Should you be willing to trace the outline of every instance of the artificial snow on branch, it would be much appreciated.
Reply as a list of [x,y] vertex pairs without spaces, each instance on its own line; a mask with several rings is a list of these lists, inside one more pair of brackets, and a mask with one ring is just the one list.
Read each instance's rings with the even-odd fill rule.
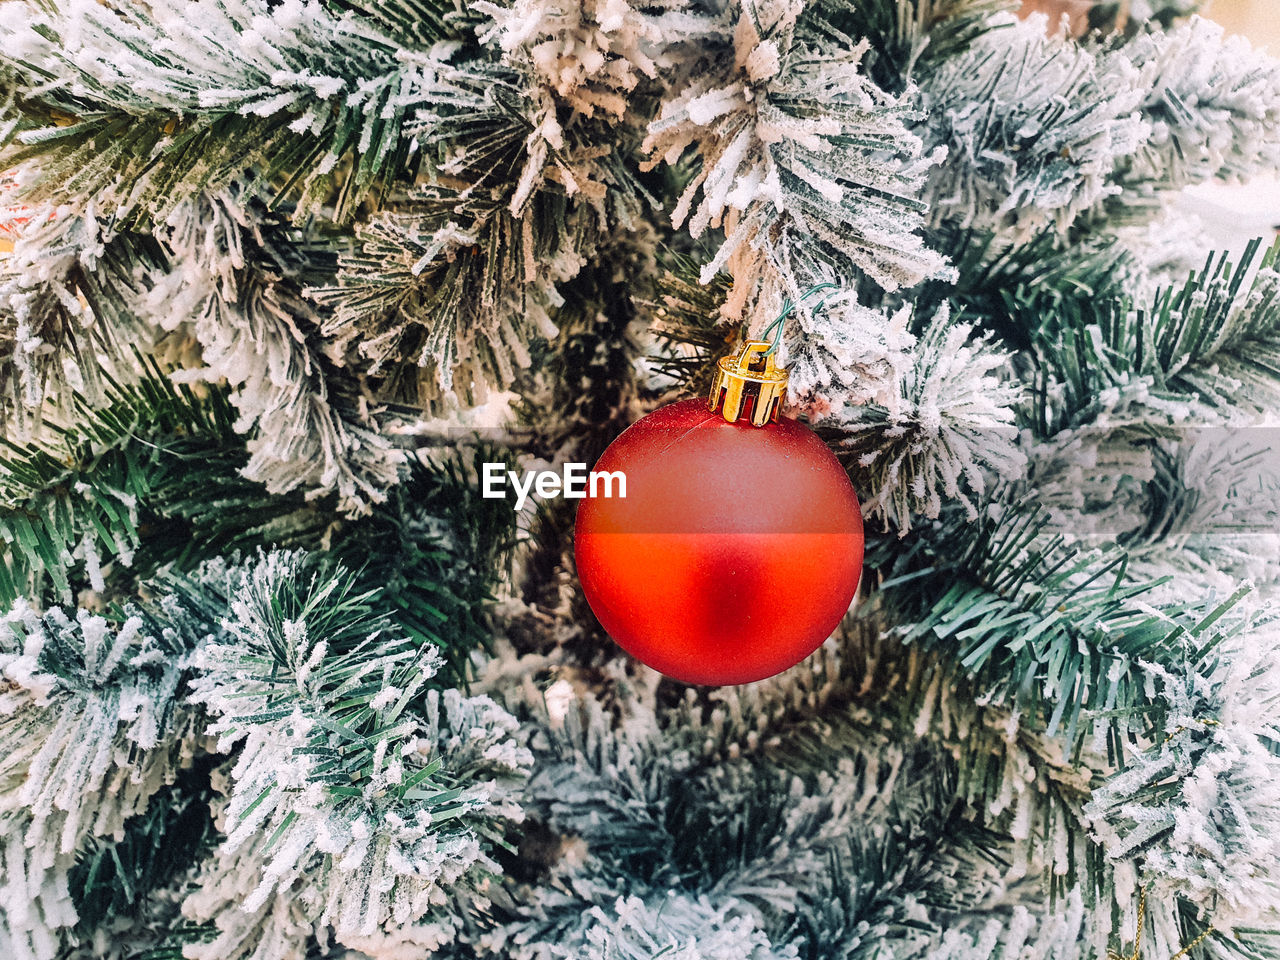
[[917,342],[910,330],[910,308],[902,307],[891,316],[861,305],[852,291],[840,291],[814,308],[802,303],[797,307],[792,333],[783,339],[780,357],[790,373],[788,399],[817,422],[849,406],[875,405],[896,410],[901,403],[903,384],[913,362],[912,352]]
[[[553,884],[513,892],[511,906],[495,915],[500,924],[480,939],[482,957],[569,958],[601,952],[640,960],[666,952],[689,958],[779,960],[825,949],[853,954],[878,942],[918,950],[929,939],[911,918],[910,894],[925,887],[942,896],[943,877],[963,876],[980,884],[995,883],[994,873],[981,859],[982,834],[951,818],[951,771],[929,748],[891,743],[855,719],[834,712],[818,723],[801,722],[748,753],[710,765],[701,763],[681,730],[661,731],[640,715],[615,728],[594,701],[575,702],[545,733],[547,750],[525,793],[530,813],[554,832]],[[926,838],[944,821],[953,828],[945,850],[937,851]]]
[[1097,839],[1114,865],[1124,865],[1157,898],[1177,896],[1200,909],[1201,921],[1224,931],[1275,923],[1280,890],[1280,758],[1276,752],[1280,729],[1275,720],[1280,702],[1280,639],[1269,614],[1254,611],[1253,623],[1214,650],[1208,646],[1180,666],[1142,665],[1164,720],[1144,747],[1126,756],[1126,767],[1095,790],[1086,811]]
[[0,916],[0,951],[16,960],[53,960],[59,949],[61,930],[76,923],[77,916],[68,887],[68,874],[85,839],[119,834],[126,820],[146,807],[148,800],[192,760],[200,744],[198,725],[184,698],[193,650],[215,630],[174,602],[163,604],[159,615],[135,610],[116,625],[83,608],[70,615],[57,606],[41,613],[19,599],[0,621],[0,674],[6,683],[0,695],[0,841],[4,849],[0,877],[6,908]]
[[864,510],[905,532],[912,526],[912,517],[938,518],[945,500],[958,500],[972,519],[978,515],[975,500],[980,500],[992,480],[1019,478],[1025,465],[1025,455],[1018,449],[1013,407],[1021,392],[1018,385],[996,374],[1009,360],[987,340],[974,337],[972,325],[951,321],[949,307],[943,304],[924,331],[889,403],[852,404],[830,412],[831,424],[841,432],[836,449],[863,478]]
[[440,911],[453,884],[478,884],[484,872],[498,870],[485,851],[507,823],[521,818],[510,792],[532,762],[528,751],[513,738],[517,721],[487,697],[467,697],[453,689],[428,689],[442,661],[437,651],[396,635],[391,620],[376,611],[377,590],[360,592],[351,572],[314,563],[301,553],[268,553],[237,575],[224,635],[200,650],[191,701],[205,705],[215,719],[207,730],[223,752],[240,743],[222,823],[227,836],[206,866],[201,886],[183,905],[189,918],[217,925],[218,937],[188,953],[200,958],[294,957],[288,936],[301,929],[330,930],[338,941],[354,947],[395,925],[411,943],[430,927],[437,941],[447,940],[455,924]]
[[677,202],[671,220],[697,238],[710,228],[723,228],[725,240],[701,273],[704,283],[726,266],[738,287],[729,305],[737,315],[767,272],[798,273],[803,266],[828,263],[845,275],[857,270],[891,291],[945,273],[942,258],[926,248],[916,229],[923,224],[923,207],[916,198],[926,172],[942,153],[927,153],[906,125],[914,115],[910,98],[893,96],[876,86],[860,67],[868,45],[844,36],[794,0],[735,3],[711,21],[717,29],[662,103],[642,147],[654,163],[676,164],[691,147],[699,167]]
[[1066,39],[1046,37],[1044,19],[1035,17],[980,36],[963,54],[944,61],[921,82],[927,121],[921,133],[929,147],[946,146],[946,160],[932,170],[927,188],[932,221],[962,227],[1014,229],[1024,235],[1050,224],[1064,231],[1079,214],[1120,189],[1111,180],[1118,161],[1136,151],[1150,130],[1137,111],[1145,93],[1138,73],[1122,55],[1101,56]]
[[[99,219],[92,203],[81,217],[40,204],[32,209],[21,209],[13,228],[14,249],[0,264],[0,428],[11,429],[15,438],[39,438],[48,413],[72,409],[77,395],[99,404],[103,400],[104,378],[118,364],[128,371],[134,366],[130,349],[150,348],[154,336],[136,316],[137,302],[145,293],[151,276],[162,268],[159,248],[149,237],[116,234]],[[0,236],[7,232],[0,222]]]
[[353,385],[344,382],[333,367],[343,354],[322,341],[322,315],[302,296],[300,287],[317,274],[330,275],[309,263],[306,234],[291,235],[284,224],[246,213],[242,196],[227,190],[175,208],[160,235],[172,266],[148,292],[143,315],[161,329],[185,328],[199,341],[204,369],[180,371],[177,380],[225,382],[232,386],[231,401],[240,411],[234,429],[246,434],[250,458],[243,473],[277,495],[301,488],[312,498],[336,491],[344,509],[360,514],[385,497],[385,490],[397,482],[404,457],[376,423],[382,411],[372,408]]
[[552,338],[557,331],[548,314],[557,298],[554,273],[527,268],[548,258],[567,260],[570,276],[582,265],[577,252],[583,233],[593,233],[590,221],[574,216],[555,197],[535,200],[542,223],[561,218],[560,230],[548,239],[568,242],[558,251],[535,243],[535,234],[501,206],[426,187],[396,210],[380,212],[356,228],[357,249],[340,257],[336,283],[311,291],[318,303],[333,308],[322,329],[342,349],[351,349],[369,363],[369,374],[389,380],[389,394],[428,403],[449,392],[471,403],[482,402],[490,389],[510,386],[518,370],[530,366],[529,340],[536,336]]
[[1043,379],[1035,397],[1034,418],[1044,434],[1097,422],[1113,429],[1125,423],[1256,423],[1280,398],[1276,372],[1280,367],[1276,327],[1280,319],[1280,274],[1275,270],[1280,244],[1263,251],[1260,239],[1249,243],[1238,265],[1225,255],[1207,256],[1204,267],[1181,282],[1158,291],[1147,305],[1123,296],[1059,311],[1035,333],[1035,350]]
[[[90,0],[73,0],[56,11],[25,2],[5,5],[0,26],[8,39],[2,58],[15,77],[21,121],[14,133],[13,162],[34,164],[33,192],[84,208],[89,201],[131,222],[156,225],[176,206],[249,175],[249,193],[269,197],[281,192],[298,200],[297,219],[317,213],[336,191],[335,219],[349,220],[365,197],[402,172],[413,147],[402,126],[418,93],[429,87],[433,61],[427,50],[415,56],[354,14],[338,16],[316,0],[293,0],[279,5],[260,0],[127,2],[105,6]],[[67,84],[46,83],[59,75],[75,81]]]
[[1241,35],[1225,36],[1223,27],[1199,17],[1164,31],[1142,33],[1122,51],[1136,67],[1144,95],[1139,108],[1152,130],[1122,166],[1118,179],[1125,188],[1142,196],[1143,187],[1168,190],[1215,179],[1239,182],[1261,171],[1274,170],[1280,163],[1280,65]]
[[551,93],[576,113],[591,117],[599,111],[615,121],[623,119],[629,112],[629,96],[641,82],[657,80],[660,70],[673,68],[676,60],[664,51],[663,42],[672,34],[685,43],[694,40],[685,30],[696,21],[674,11],[655,13],[643,4],[633,4],[623,0],[516,0],[507,4],[482,1],[474,6],[492,19],[492,24],[479,29],[483,40],[495,39],[506,55],[524,66]]

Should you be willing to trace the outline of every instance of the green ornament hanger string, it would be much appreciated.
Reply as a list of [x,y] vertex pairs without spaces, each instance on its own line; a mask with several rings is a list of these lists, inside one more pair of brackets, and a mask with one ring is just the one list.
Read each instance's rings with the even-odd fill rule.
[[[772,343],[764,356],[774,355],[780,345],[785,320],[793,313],[797,306],[814,294],[823,290],[832,289],[838,289],[838,284],[831,282],[824,282],[807,288],[794,303],[789,299],[784,299],[782,312],[762,331],[760,339],[769,340],[772,333]],[[818,304],[814,312],[822,309],[828,299],[824,297]]]

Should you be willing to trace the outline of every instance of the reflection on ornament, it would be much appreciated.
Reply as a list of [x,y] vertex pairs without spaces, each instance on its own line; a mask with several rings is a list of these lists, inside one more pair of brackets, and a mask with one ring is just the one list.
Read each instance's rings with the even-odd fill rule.
[[853,600],[862,570],[863,536],[860,506],[845,471],[824,443],[805,426],[778,413],[787,375],[776,367],[768,342],[752,341],[721,363],[708,400],[687,400],[661,408],[630,427],[603,453],[594,470],[625,472],[628,482],[627,499],[586,499],[579,507],[575,530],[575,557],[583,593],[606,631],[633,656],[670,677],[689,683],[720,685],[752,682],[779,673],[808,656],[833,632]]

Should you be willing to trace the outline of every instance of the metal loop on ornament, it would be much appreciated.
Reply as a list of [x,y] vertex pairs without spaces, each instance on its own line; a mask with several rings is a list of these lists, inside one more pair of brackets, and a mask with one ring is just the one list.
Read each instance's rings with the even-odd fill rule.
[[[744,416],[744,409],[749,411],[749,422],[758,427],[776,421],[788,381],[788,371],[777,366],[775,356],[781,339],[784,322],[799,304],[818,291],[837,288],[836,284],[828,282],[809,287],[794,303],[786,299],[781,314],[764,329],[761,339],[746,342],[735,355],[720,358],[708,399],[709,410],[721,413],[726,422],[736,422]],[[819,310],[825,304],[825,299],[817,305]],[[776,334],[769,340],[770,333],[776,330]]]
[[719,412],[727,422],[737,422],[748,410],[750,422],[758,427],[777,420],[779,408],[789,377],[786,371],[776,366],[768,341],[748,341],[736,354],[720,359],[709,397],[709,407],[712,412]]

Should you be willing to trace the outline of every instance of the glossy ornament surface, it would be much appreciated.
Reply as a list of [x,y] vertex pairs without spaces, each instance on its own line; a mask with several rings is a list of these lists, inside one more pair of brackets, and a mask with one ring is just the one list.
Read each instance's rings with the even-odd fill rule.
[[753,403],[748,402],[732,422],[724,415],[724,390],[720,388],[715,410],[704,399],[687,400],[661,408],[630,427],[603,453],[594,470],[625,472],[627,497],[586,499],[579,505],[575,533],[576,568],[586,597],[605,630],[634,657],[676,680],[705,685],[743,684],[771,676],[805,659],[833,632],[853,600],[862,570],[863,534],[860,507],[847,475],[827,446],[809,428],[787,417],[753,426]]

